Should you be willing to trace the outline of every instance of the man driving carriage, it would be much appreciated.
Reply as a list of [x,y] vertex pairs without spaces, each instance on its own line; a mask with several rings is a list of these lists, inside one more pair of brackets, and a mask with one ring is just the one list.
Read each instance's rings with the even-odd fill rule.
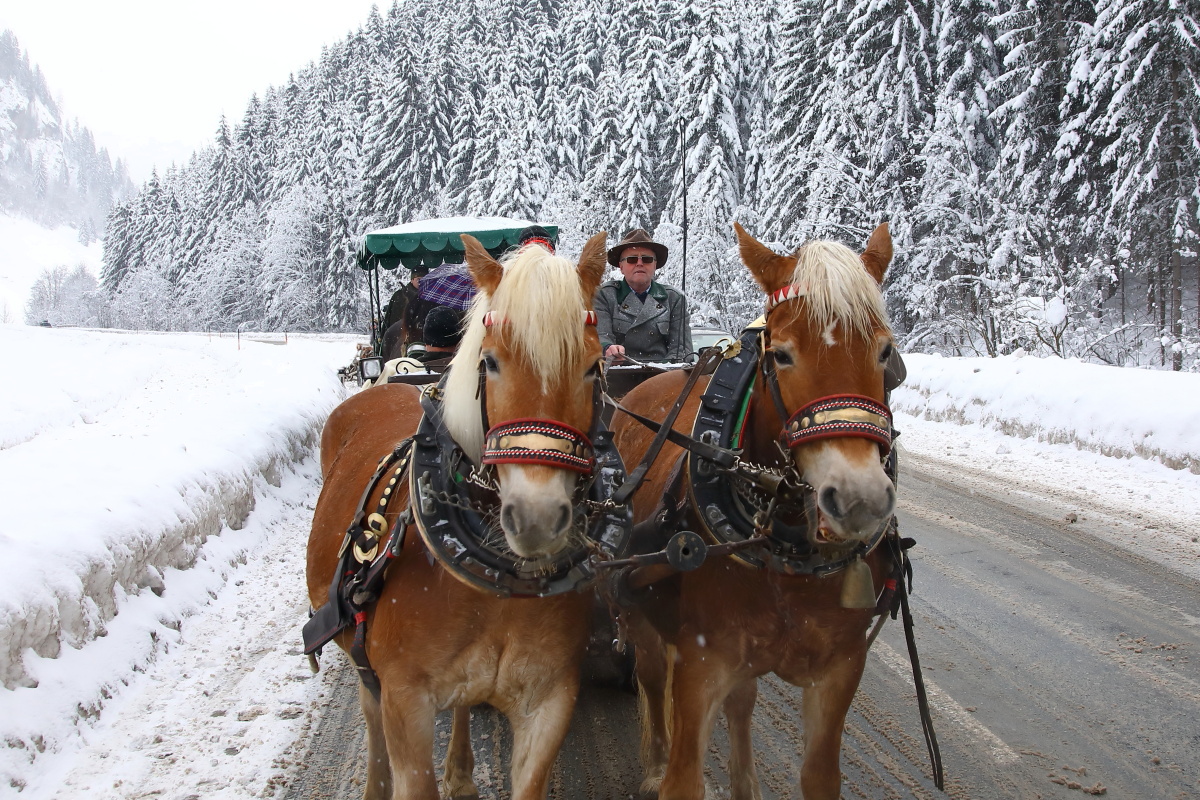
[[677,290],[654,280],[657,268],[666,262],[669,248],[652,240],[645,230],[639,228],[628,232],[620,242],[608,251],[607,262],[621,270],[623,278],[606,282],[597,291],[594,304],[597,317],[597,329],[605,356],[619,362],[628,359],[659,362],[682,362],[693,352],[686,297]]

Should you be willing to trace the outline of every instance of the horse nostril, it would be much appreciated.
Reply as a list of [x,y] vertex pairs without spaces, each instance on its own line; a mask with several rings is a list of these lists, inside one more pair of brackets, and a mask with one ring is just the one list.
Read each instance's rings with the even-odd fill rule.
[[838,492],[833,486],[828,486],[820,491],[818,504],[821,510],[831,517],[836,518],[842,518],[843,512],[838,505]]
[[515,520],[515,514],[513,508],[507,504],[503,504],[500,515],[502,528],[510,533],[516,533]]
[[563,503],[560,507],[558,522],[555,530],[560,533],[564,531],[570,526],[572,511],[570,504]]

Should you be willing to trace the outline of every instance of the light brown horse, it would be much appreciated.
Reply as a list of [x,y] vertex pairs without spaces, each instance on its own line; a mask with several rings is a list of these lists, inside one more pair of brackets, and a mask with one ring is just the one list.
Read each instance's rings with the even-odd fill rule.
[[[476,795],[466,721],[469,706],[487,702],[506,714],[513,728],[512,797],[522,800],[545,798],[550,770],[569,726],[588,634],[592,595],[573,592],[545,598],[502,598],[466,584],[432,558],[422,539],[412,532],[389,570],[383,589],[367,618],[366,652],[380,684],[379,698],[359,687],[368,738],[367,800],[394,798],[436,800],[440,794],[433,764],[435,714],[454,708],[455,731],[446,762],[442,789],[448,797]],[[475,465],[485,450],[483,419],[495,427],[517,418],[551,420],[588,432],[594,418],[593,393],[601,351],[595,328],[587,326],[593,295],[606,269],[604,232],[587,242],[577,266],[538,247],[525,248],[502,266],[473,238],[463,235],[467,264],[480,291],[443,394],[446,429]],[[324,604],[343,538],[376,466],[400,442],[415,433],[422,415],[417,389],[401,384],[386,384],[360,392],[334,410],[323,432],[321,446],[323,484],[308,546],[307,581],[313,606]],[[502,534],[512,552],[531,562],[554,558],[578,535],[571,510],[579,472],[536,464],[501,463],[496,466]],[[386,513],[389,528],[407,505],[408,485],[397,483],[400,495]],[[349,652],[353,631],[343,631],[336,641]],[[486,385],[485,410],[480,401],[481,367]],[[385,489],[381,485],[369,502],[372,508]]]
[[[704,762],[716,715],[723,705],[729,726],[731,795],[735,800],[756,800],[761,797],[750,744],[750,724],[759,676],[772,673],[803,689],[804,745],[800,787],[807,800],[837,799],[840,791],[839,753],[844,719],[864,669],[871,609],[842,607],[843,571],[820,577],[751,567],[727,557],[710,557],[699,569],[662,580],[636,596],[628,634],[635,645],[643,714],[644,793],[666,800],[697,800],[705,796]],[[769,299],[765,338],[773,357],[781,401],[789,417],[819,398],[850,395],[884,401],[884,367],[893,346],[879,287],[893,250],[885,224],[874,232],[861,258],[840,244],[811,241],[790,256],[776,255],[736,226],[742,260]],[[789,454],[800,477],[813,488],[818,522],[807,529],[810,546],[835,553],[878,535],[894,510],[894,488],[882,465],[880,444],[864,438],[835,435],[793,443]],[[759,362],[740,443],[744,461],[779,467],[785,465],[777,442],[785,424],[769,391],[763,359]],[[660,420],[683,388],[685,375],[670,372],[646,382],[624,397],[624,406]],[[665,493],[681,449],[668,443],[635,497],[635,523],[651,518]],[[619,412],[612,425],[622,458],[631,470],[640,461],[654,434]],[[674,428],[690,434],[704,390],[703,380],[691,393]],[[876,592],[884,585],[884,557],[878,548],[867,557]],[[683,526],[699,532],[705,526],[692,505]]]

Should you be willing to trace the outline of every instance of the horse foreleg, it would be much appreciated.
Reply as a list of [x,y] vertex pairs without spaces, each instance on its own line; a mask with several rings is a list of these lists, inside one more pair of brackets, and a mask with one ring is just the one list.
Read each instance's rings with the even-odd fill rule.
[[416,687],[385,683],[382,694],[382,720],[391,767],[392,789],[391,800],[438,800],[439,796],[433,760],[435,706],[427,693]]
[[387,750],[380,702],[359,682],[360,703],[366,727],[367,757],[366,781],[364,789],[364,800],[386,800],[392,796],[392,785],[391,770]]
[[442,788],[442,796],[448,798],[478,798],[478,789],[473,780],[474,760],[470,732],[470,708],[466,706],[459,706],[452,709],[453,717],[449,742],[443,767]]
[[644,646],[640,644],[635,648],[635,667],[637,680],[641,729],[641,756],[644,778],[639,791],[644,798],[656,796],[666,769],[670,743],[670,662],[674,655],[674,649],[668,649],[652,631],[648,634],[657,641],[657,646]]
[[659,800],[700,800],[705,797],[704,768],[707,745],[710,740],[717,712],[735,682],[730,669],[695,651],[682,654],[672,673],[672,714],[670,755],[667,768],[659,790]]
[[802,796],[807,800],[836,800],[840,795],[840,748],[845,718],[862,676],[865,660],[865,650],[841,664],[835,669],[830,669],[812,685],[804,689],[802,709],[805,743],[801,777]]
[[573,681],[555,686],[541,702],[528,711],[523,707],[509,710],[507,714],[513,733],[512,772],[512,800],[544,800],[547,794],[551,770],[567,733],[575,704],[578,690],[578,676]]
[[727,721],[730,750],[728,770],[730,778],[731,800],[762,800],[761,790],[756,772],[751,737],[751,720],[757,696],[757,679],[751,678],[735,686],[726,699],[723,707]]

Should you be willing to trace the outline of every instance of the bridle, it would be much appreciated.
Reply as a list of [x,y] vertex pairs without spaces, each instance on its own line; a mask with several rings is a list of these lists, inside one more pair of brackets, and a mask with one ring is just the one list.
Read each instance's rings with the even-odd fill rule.
[[[581,589],[595,577],[591,556],[604,560],[623,557],[630,541],[632,512],[628,505],[612,503],[612,496],[625,478],[624,466],[602,418],[602,388],[598,377],[594,385],[592,422],[587,434],[556,419],[521,418],[490,426],[487,415],[487,370],[482,358],[479,363],[478,401],[485,445],[478,466],[472,462],[445,428],[442,405],[445,380],[423,393],[421,402],[425,412],[414,440],[411,494],[416,524],[429,550],[452,575],[472,585],[502,596],[548,596]],[[575,521],[584,535],[552,560],[532,562],[512,554],[498,528],[498,479],[494,470],[497,464],[536,465],[568,470],[579,475],[573,502]],[[503,318],[490,311],[483,318],[487,327],[506,323]],[[595,325],[595,312],[585,311],[583,325]]]
[[[809,532],[819,524],[815,488],[804,481],[790,455],[791,448],[820,438],[867,438],[880,446],[884,467],[895,481],[890,452],[893,437],[892,416],[887,405],[861,395],[838,395],[819,398],[790,415],[781,394],[765,314],[761,324],[750,325],[722,357],[701,399],[690,438],[673,432],[666,437],[686,450],[686,493],[706,541],[745,564],[793,575],[827,575],[850,566],[872,552],[894,526],[890,517],[867,539],[850,546],[813,546]],[[778,439],[780,460],[773,464],[751,464],[737,445],[757,375],[761,373],[763,382],[782,423]],[[767,314],[780,304],[804,296],[804,289],[791,285],[768,296]],[[622,487],[622,494],[628,494],[632,487]],[[632,475],[643,471],[640,464]]]

